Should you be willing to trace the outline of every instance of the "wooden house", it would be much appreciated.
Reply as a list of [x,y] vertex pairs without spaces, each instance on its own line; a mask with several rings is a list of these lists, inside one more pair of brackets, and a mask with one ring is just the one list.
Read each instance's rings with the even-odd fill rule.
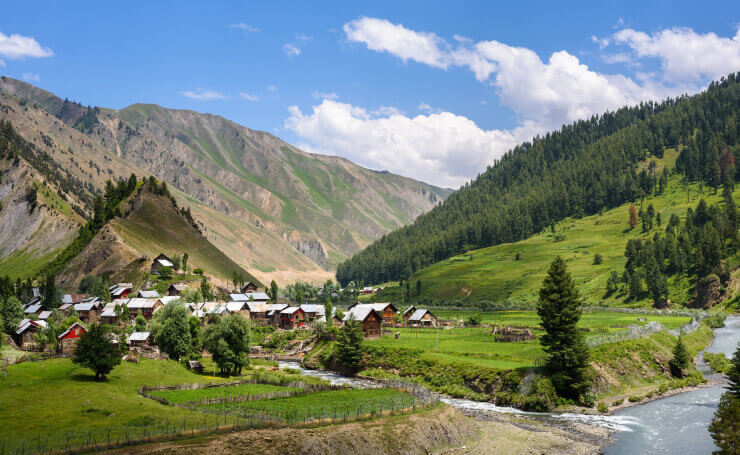
[[134,332],[127,338],[127,342],[130,347],[138,347],[151,346],[153,342],[153,338],[150,332]]
[[267,325],[272,324],[279,327],[279,315],[282,310],[288,307],[288,304],[273,304],[248,301],[246,302],[250,315],[251,320],[255,323],[262,325]]
[[230,299],[231,301],[244,302],[267,303],[271,300],[268,295],[264,292],[248,292],[250,293],[233,294],[229,294]]
[[99,322],[100,314],[102,313],[103,305],[99,298],[95,297],[92,298],[73,305],[74,310],[77,312],[79,318],[83,323],[88,324]]
[[317,321],[326,321],[325,309],[325,305],[311,304],[303,304],[299,306],[304,312],[306,316],[307,323],[312,324]]
[[16,344],[21,350],[27,350],[29,351],[37,349],[37,344],[34,335],[47,326],[46,321],[36,321],[28,319],[21,320],[21,322],[13,337]]
[[280,311],[279,316],[279,328],[287,330],[291,330],[302,327],[306,321],[306,313],[299,307],[289,307]]
[[154,259],[151,265],[150,270],[151,273],[157,275],[159,272],[160,267],[167,267],[173,270],[174,265],[169,257],[164,254],[160,254]]
[[437,324],[437,319],[429,310],[425,309],[415,309],[413,313],[409,315],[405,322],[408,326],[417,327],[435,327]]
[[132,291],[133,286],[132,283],[118,283],[109,287],[109,291],[111,296],[111,300],[127,298]]
[[150,320],[153,314],[158,308],[162,306],[162,301],[159,299],[132,298],[125,301],[132,318],[136,317],[140,313],[146,320]]
[[350,320],[356,320],[362,323],[364,333],[366,338],[379,338],[381,334],[382,317],[372,306],[356,305],[348,310],[345,314],[343,321],[345,323]]
[[73,305],[79,303],[92,297],[90,294],[64,294],[62,298],[62,304],[69,304]]
[[241,293],[246,294],[246,293],[257,292],[258,290],[258,286],[254,283],[250,281],[248,281],[243,285],[241,289]]
[[226,308],[229,314],[239,314],[247,318],[251,317],[249,309],[247,302],[226,302]]
[[342,325],[343,321],[340,317],[335,314],[334,314],[331,319],[332,324],[333,326],[338,328]]
[[80,323],[76,322],[58,337],[59,341],[59,350],[62,355],[69,355],[73,354],[78,340],[86,330],[85,326]]
[[167,291],[167,295],[170,296],[178,296],[182,295],[183,292],[188,289],[187,285],[183,283],[179,283],[175,284],[171,284],[168,288]]
[[362,304],[358,303],[351,306],[350,310],[357,307],[366,308],[371,308],[375,310],[382,318],[384,324],[389,325],[395,325],[395,317],[398,311],[394,305],[390,303],[370,303]]

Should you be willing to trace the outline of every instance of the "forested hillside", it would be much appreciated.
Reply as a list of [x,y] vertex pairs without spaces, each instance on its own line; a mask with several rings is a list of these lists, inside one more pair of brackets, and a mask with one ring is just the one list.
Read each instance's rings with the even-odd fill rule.
[[567,217],[579,218],[654,194],[666,187],[668,175],[637,165],[649,158],[661,159],[666,149],[678,150],[675,172],[688,180],[702,180],[717,189],[724,182],[731,184],[736,179],[735,164],[738,153],[740,90],[739,74],[730,74],[699,94],[626,108],[565,126],[560,130],[518,146],[474,180],[449,197],[444,203],[418,218],[413,224],[390,233],[338,266],[337,277],[344,286],[349,282],[378,283],[407,278],[421,268],[469,250],[525,239]]

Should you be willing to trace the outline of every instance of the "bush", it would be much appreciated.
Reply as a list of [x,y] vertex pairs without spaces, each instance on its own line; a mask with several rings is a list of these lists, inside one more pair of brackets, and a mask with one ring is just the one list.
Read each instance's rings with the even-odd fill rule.
[[482,320],[482,316],[478,313],[472,313],[465,321],[465,325],[468,326],[478,326],[481,324]]
[[719,311],[703,319],[703,321],[707,323],[710,327],[714,329],[716,328],[720,328],[725,326],[726,313],[723,311]]
[[608,411],[608,406],[603,402],[599,402],[597,408],[598,411],[602,413],[607,413]]
[[614,401],[612,404],[612,406],[618,406],[622,404],[624,400],[622,399],[621,399]]
[[704,360],[710,367],[714,372],[719,373],[724,373],[728,372],[732,364],[727,358],[724,353],[715,353],[705,352],[703,355]]
[[197,275],[203,276],[204,274],[204,270],[201,268],[197,268],[193,270],[193,273]]
[[593,264],[594,265],[598,265],[602,264],[603,260],[603,256],[601,254],[597,253],[595,255],[594,253]]
[[641,396],[630,396],[628,399],[629,402],[634,403],[639,402],[643,400],[643,397]]

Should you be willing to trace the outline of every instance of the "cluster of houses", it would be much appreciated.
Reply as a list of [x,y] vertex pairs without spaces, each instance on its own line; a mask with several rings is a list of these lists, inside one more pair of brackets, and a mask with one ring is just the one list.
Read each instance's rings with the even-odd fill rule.
[[[238,293],[230,294],[229,301],[209,301],[186,304],[191,314],[201,319],[203,324],[229,314],[240,314],[250,319],[253,324],[270,325],[286,330],[290,330],[313,326],[316,321],[328,322],[337,327],[351,319],[361,321],[365,337],[381,337],[381,327],[404,325],[412,327],[437,326],[437,318],[428,310],[408,307],[399,319],[397,307],[390,303],[356,303],[350,307],[341,319],[336,315],[326,315],[324,305],[308,304],[293,306],[283,303],[274,303],[265,292],[260,292],[254,283],[247,282]],[[67,294],[63,296],[62,304],[58,309],[64,314],[76,314],[82,323],[74,323],[59,338],[60,351],[64,354],[70,354],[75,342],[85,331],[86,325],[94,323],[115,324],[122,322],[130,324],[138,315],[149,321],[158,310],[168,303],[179,300],[182,293],[189,289],[185,283],[171,284],[164,295],[155,290],[140,290],[134,295],[132,283],[117,283],[109,287],[110,298],[107,303],[101,298],[85,294]],[[36,350],[35,334],[46,327],[52,312],[42,309],[40,293],[35,288],[33,299],[23,306],[25,317],[13,337],[17,345],[23,350]],[[125,340],[130,347],[152,346],[153,341],[150,332],[134,332]],[[152,272],[162,267],[170,267],[171,261],[165,255],[159,255],[152,263]],[[129,321],[122,320],[127,313]],[[371,293],[377,290],[370,288]]]

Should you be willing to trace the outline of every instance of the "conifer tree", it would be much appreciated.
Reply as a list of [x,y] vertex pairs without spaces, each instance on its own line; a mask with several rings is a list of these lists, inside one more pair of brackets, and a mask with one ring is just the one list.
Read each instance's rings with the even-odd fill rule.
[[362,345],[364,338],[364,334],[361,322],[351,318],[343,324],[338,333],[336,339],[337,361],[342,373],[349,376],[353,375],[358,371],[362,357]]
[[683,377],[685,370],[689,365],[691,360],[690,356],[681,336],[679,336],[673,351],[673,356],[669,363],[671,374],[675,377]]
[[730,454],[734,455],[740,453],[740,344],[734,354],[731,368],[727,375],[728,379],[727,391],[722,396],[713,420],[709,427],[709,431],[715,443],[720,449],[713,454]]
[[563,259],[559,255],[551,264],[540,290],[537,310],[546,333],[541,337],[541,343],[548,356],[546,368],[557,391],[562,396],[575,399],[584,394],[590,385],[590,376],[588,368],[589,353],[581,331],[576,327],[581,315],[579,294]]

